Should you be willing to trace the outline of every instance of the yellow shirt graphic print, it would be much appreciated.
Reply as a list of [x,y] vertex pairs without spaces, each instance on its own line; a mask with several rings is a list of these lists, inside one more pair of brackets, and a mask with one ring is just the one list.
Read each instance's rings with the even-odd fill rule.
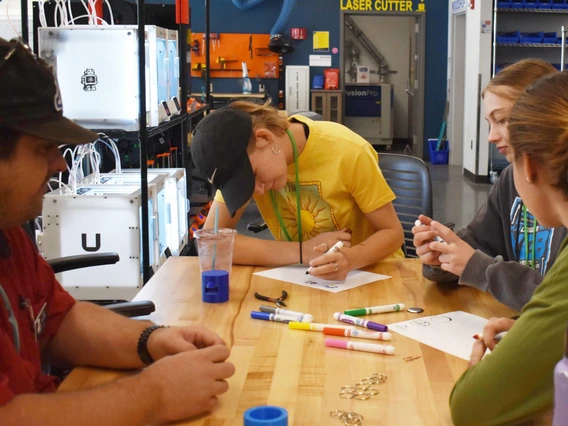
[[[321,182],[302,182],[300,185],[300,212],[302,235],[301,241],[305,241],[311,239],[321,233],[334,231],[339,229],[331,207],[327,202],[322,199]],[[282,223],[278,223],[277,233],[281,241],[287,241],[286,234],[282,228],[282,224],[285,228],[292,241],[299,241],[299,234],[297,200],[295,184],[290,183],[282,190],[278,191],[274,191],[274,195],[277,207],[282,219]]]

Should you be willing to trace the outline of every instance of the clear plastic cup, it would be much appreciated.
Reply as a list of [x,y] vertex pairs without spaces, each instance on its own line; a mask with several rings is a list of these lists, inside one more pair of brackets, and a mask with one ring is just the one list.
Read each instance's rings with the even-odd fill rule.
[[202,283],[202,301],[208,303],[222,303],[229,300],[229,278],[232,268],[232,262],[234,239],[237,233],[234,229],[220,228],[216,234],[213,229],[204,229],[196,231],[194,234],[197,240],[198,252],[200,264]]
[[234,241],[237,231],[233,229],[225,228],[220,228],[216,234],[213,229],[200,229],[194,233],[197,240],[198,253],[200,262],[201,272],[212,270],[224,270],[231,274]]

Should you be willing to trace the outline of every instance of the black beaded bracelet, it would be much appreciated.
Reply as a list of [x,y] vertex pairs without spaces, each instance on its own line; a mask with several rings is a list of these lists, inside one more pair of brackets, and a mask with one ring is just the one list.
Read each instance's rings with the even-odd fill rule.
[[152,325],[143,330],[140,336],[138,341],[137,352],[141,361],[146,365],[151,365],[154,361],[149,352],[147,346],[148,340],[151,333],[160,328],[165,328],[168,326],[160,325]]

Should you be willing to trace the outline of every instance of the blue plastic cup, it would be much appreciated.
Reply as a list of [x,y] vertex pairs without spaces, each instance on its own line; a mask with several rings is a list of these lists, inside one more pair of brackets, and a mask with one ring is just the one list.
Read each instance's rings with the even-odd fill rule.
[[288,413],[286,409],[275,406],[258,406],[248,409],[244,414],[244,426],[288,426]]

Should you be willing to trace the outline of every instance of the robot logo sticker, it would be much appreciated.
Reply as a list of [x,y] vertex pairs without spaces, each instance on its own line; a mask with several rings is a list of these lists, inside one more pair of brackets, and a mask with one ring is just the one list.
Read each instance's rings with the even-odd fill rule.
[[86,69],[82,77],[81,78],[81,83],[83,86],[83,90],[87,92],[90,91],[96,91],[96,86],[98,83],[98,77],[96,74],[94,69]]

